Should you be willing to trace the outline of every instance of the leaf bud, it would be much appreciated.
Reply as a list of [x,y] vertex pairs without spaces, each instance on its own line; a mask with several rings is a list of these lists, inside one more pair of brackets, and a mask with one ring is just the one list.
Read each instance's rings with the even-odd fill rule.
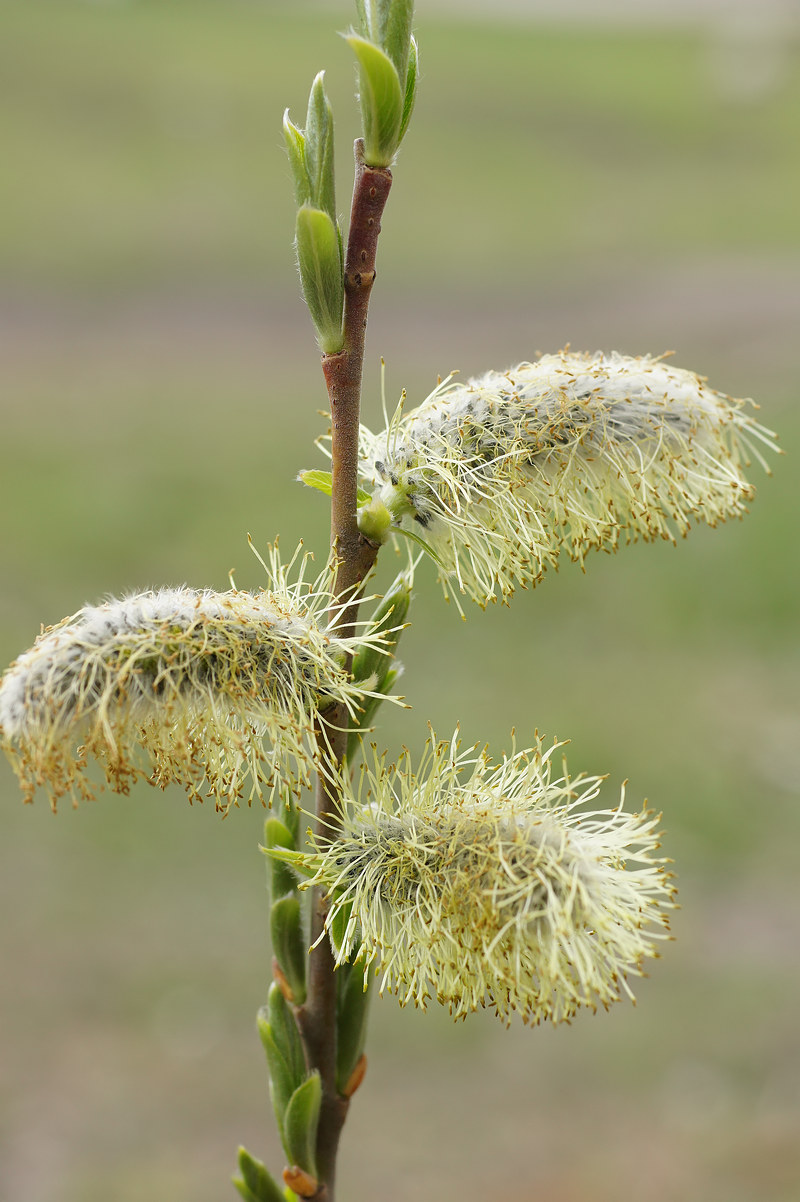
[[339,994],[337,1008],[337,1067],[336,1071],[337,1089],[344,1096],[350,1096],[347,1088],[362,1056],[365,1041],[368,1011],[370,974],[362,961],[353,965],[347,974],[344,987]]
[[345,38],[353,50],[359,63],[359,95],[364,143],[364,160],[369,167],[384,168],[390,166],[399,145],[404,105],[404,90],[392,59],[378,46],[355,34],[349,34]]

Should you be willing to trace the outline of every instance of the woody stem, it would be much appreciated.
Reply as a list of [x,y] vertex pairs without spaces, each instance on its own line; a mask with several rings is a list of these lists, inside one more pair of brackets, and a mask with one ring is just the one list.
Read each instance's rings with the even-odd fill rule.
[[[360,533],[357,522],[357,489],[361,386],[368,305],[375,276],[375,261],[381,218],[392,182],[391,171],[365,165],[362,140],[355,142],[355,178],[344,277],[345,295],[342,350],[323,357],[322,363],[332,414],[332,468],[331,545],[337,566],[334,589],[336,601],[351,597],[351,604],[333,610],[331,617],[342,637],[354,636],[362,584],[374,565],[379,547]],[[322,1083],[322,1100],[317,1141],[317,1165],[321,1188],[319,1198],[334,1202],[336,1155],[349,1102],[336,1088],[336,989],[333,954],[328,937],[321,938],[327,910],[323,892],[316,890],[313,896],[311,938],[315,946],[310,954],[307,1001],[297,1015],[310,1067],[319,1070]],[[318,779],[316,797],[316,832],[328,838],[340,819],[340,798],[330,772],[343,766],[347,743],[347,712],[340,704],[319,717],[317,735],[323,767]]]

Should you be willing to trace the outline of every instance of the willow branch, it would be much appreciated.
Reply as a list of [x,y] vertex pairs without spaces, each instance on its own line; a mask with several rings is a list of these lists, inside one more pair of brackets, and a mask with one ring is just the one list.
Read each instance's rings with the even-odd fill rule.
[[[376,252],[382,214],[392,182],[390,170],[367,167],[363,158],[363,142],[355,143],[355,179],[345,266],[345,296],[342,351],[323,357],[322,364],[330,401],[332,420],[332,469],[331,544],[337,563],[334,591],[337,599],[353,598],[333,619],[344,638],[355,633],[361,586],[374,565],[379,547],[359,533],[357,518],[358,453],[362,372],[368,306],[375,275]],[[336,1089],[336,987],[332,949],[327,937],[321,939],[327,910],[322,893],[316,890],[312,903],[312,942],[319,941],[310,954],[307,1001],[297,1015],[310,1066],[320,1070],[323,1092],[317,1143],[317,1165],[325,1202],[333,1202],[336,1158],[339,1138],[349,1103]],[[319,719],[318,742],[324,765],[336,769],[343,765],[347,743],[347,715],[342,706],[334,706]],[[320,772],[316,797],[317,835],[329,837],[339,815],[339,796],[327,773]]]

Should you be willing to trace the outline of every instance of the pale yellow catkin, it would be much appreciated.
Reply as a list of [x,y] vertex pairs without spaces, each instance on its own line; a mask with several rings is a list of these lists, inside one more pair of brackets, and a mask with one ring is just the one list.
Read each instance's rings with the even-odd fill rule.
[[775,449],[773,435],[753,419],[746,403],[713,390],[702,377],[656,358],[562,352],[460,384],[448,379],[413,412],[397,412],[382,433],[361,432],[361,475],[393,515],[397,525],[421,537],[437,557],[445,586],[456,599],[463,593],[480,603],[511,596],[516,586],[534,585],[564,552],[580,563],[591,549],[615,550],[620,541],[677,539],[696,522],[715,523],[744,514],[754,491],[744,472],[752,457],[768,468],[760,448]]
[[0,739],[19,777],[27,801],[42,786],[54,804],[66,793],[75,800],[94,796],[96,786],[88,769],[90,759],[96,760],[107,785],[123,793],[141,776],[162,787],[176,781],[196,800],[210,795],[221,810],[255,797],[266,801],[275,785],[295,791],[308,782],[317,758],[313,724],[318,713],[336,702],[355,714],[366,686],[352,683],[345,669],[346,657],[361,646],[380,645],[383,637],[362,629],[356,639],[343,639],[323,629],[319,617],[332,598],[323,588],[288,582],[287,570],[271,555],[272,588],[259,593],[164,588],[85,608],[39,636],[33,648],[19,657],[0,681]]
[[379,761],[364,769],[355,791],[345,780],[342,828],[309,853],[275,853],[301,867],[330,892],[328,927],[336,943],[338,964],[355,957],[376,965],[382,987],[422,1007],[431,995],[457,1018],[486,1005],[506,1021],[516,1012],[527,1023],[568,1021],[580,1007],[596,1008],[633,995],[629,978],[641,975],[643,960],[656,955],[668,935],[674,892],[668,861],[659,855],[658,817],[649,811],[625,812],[622,795],[615,809],[592,809],[602,778],[558,776],[551,767],[558,745],[516,752],[493,767],[485,753],[459,752],[456,740],[441,744],[432,739],[416,771],[407,753],[392,770]]

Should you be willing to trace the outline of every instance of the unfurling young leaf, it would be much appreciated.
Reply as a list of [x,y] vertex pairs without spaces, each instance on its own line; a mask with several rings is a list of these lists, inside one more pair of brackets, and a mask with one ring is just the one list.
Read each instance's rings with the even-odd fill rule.
[[[284,1118],[291,1096],[306,1077],[306,1066],[294,1019],[277,985],[273,983],[270,990],[268,1005],[260,1008],[257,1017],[257,1028],[266,1054],[270,1081],[270,1092],[279,1130],[283,1139]],[[281,1002],[285,1011],[281,1014]]]
[[381,47],[395,65],[400,81],[405,80],[409,55],[409,46],[414,10],[414,0],[356,0],[361,32],[364,38]]
[[315,1071],[294,1092],[286,1109],[284,1120],[284,1147],[290,1164],[295,1165],[316,1177],[316,1139],[322,1092],[319,1072]]
[[415,103],[417,82],[419,73],[419,65],[418,48],[415,38],[411,36],[408,60],[404,102],[398,141],[402,142],[406,132]]
[[295,189],[296,203],[298,207],[312,201],[311,187],[305,157],[305,134],[292,123],[287,109],[284,113],[283,124],[284,137]]
[[324,72],[319,72],[315,79],[310,92],[305,133],[305,163],[309,179],[311,203],[326,212],[335,224],[337,220],[335,197],[334,155],[334,126],[332,110],[324,89]]
[[413,0],[357,0],[360,33],[351,33],[346,37],[359,62],[359,100],[361,109],[364,146],[364,159],[368,166],[381,168],[390,166],[405,133],[414,103],[418,70],[417,48],[411,33],[414,9]]
[[356,55],[359,63],[359,92],[364,142],[364,159],[368,166],[381,168],[390,166],[399,146],[404,104],[404,91],[394,64],[387,54],[377,46],[355,34],[349,34],[346,39]]
[[344,287],[340,240],[336,226],[328,213],[319,208],[303,205],[298,210],[296,222],[296,252],[304,296],[317,332],[319,345],[324,354],[334,354],[341,350],[343,343],[342,322],[344,298]]
[[324,72],[319,72],[311,86],[305,130],[301,130],[290,120],[288,108],[283,114],[283,132],[295,188],[295,195],[298,208],[305,204],[322,209],[336,222],[334,155],[334,126],[332,110],[324,89]]
[[338,990],[337,1013],[337,1062],[336,1077],[338,1093],[344,1095],[353,1073],[363,1052],[366,1037],[367,1021],[370,994],[369,987],[369,971],[361,961],[350,966],[342,967],[337,971],[344,976],[344,985]]
[[[273,902],[270,915],[270,927],[273,952],[291,992],[293,1004],[300,1005],[306,1000],[306,970],[308,942],[304,935],[301,907],[298,897],[292,893]],[[279,867],[278,862],[274,862],[274,870]]]
[[307,1070],[303,1046],[292,1010],[277,983],[273,982],[268,992],[267,1011],[270,1026],[276,1046],[288,1068],[293,1091],[305,1078]]
[[[308,469],[298,473],[297,480],[308,487],[315,489],[328,496],[332,496],[332,473],[315,469]],[[356,494],[357,506],[365,506],[372,501],[372,495],[359,487]]]
[[315,76],[310,92],[305,130],[299,130],[291,121],[286,110],[283,120],[283,131],[295,188],[295,196],[298,207],[295,247],[304,296],[316,328],[320,346],[325,354],[337,353],[342,348],[343,280],[343,251],[335,200],[334,149],[334,126],[332,110],[324,89],[324,71]]
[[241,1176],[233,1179],[233,1183],[245,1202],[286,1202],[285,1192],[274,1180],[263,1163],[250,1155],[245,1148],[240,1146],[238,1153],[238,1164]]

